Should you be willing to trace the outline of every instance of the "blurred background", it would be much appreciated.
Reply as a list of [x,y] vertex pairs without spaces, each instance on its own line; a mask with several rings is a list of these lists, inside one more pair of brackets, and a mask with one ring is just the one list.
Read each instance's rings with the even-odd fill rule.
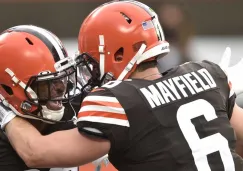
[[[218,63],[226,47],[230,46],[232,50],[232,61],[231,65],[239,61],[243,56],[243,0],[141,0],[157,12],[167,40],[171,46],[171,53],[160,60],[160,70],[164,71],[174,66],[190,60],[194,61],[206,59]],[[69,55],[74,55],[77,50],[77,38],[80,26],[84,18],[95,8],[99,5],[109,1],[105,0],[0,0],[0,30],[2,31],[13,26],[23,24],[31,24],[43,27],[50,30],[62,39],[67,48]],[[239,105],[243,106],[243,97],[237,99]],[[86,168],[85,170],[90,170]]]

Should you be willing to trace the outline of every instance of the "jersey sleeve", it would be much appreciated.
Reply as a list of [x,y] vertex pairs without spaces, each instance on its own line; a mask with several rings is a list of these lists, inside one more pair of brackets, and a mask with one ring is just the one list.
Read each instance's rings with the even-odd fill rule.
[[220,67],[219,65],[209,61],[204,60],[202,63],[203,63],[204,67],[210,71],[210,73],[213,73],[214,75],[219,81],[217,82],[221,83],[218,85],[223,93],[226,100],[226,108],[229,120],[231,118],[233,110],[233,108],[235,104],[236,95],[233,90],[231,84],[231,83],[228,79],[226,74],[225,73]]
[[79,132],[108,139],[113,142],[113,135],[119,136],[120,133],[125,131],[129,127],[129,123],[124,109],[115,96],[111,93],[112,92],[108,89],[99,88],[92,91],[89,95],[85,97],[81,106],[78,116],[77,126],[79,130]]

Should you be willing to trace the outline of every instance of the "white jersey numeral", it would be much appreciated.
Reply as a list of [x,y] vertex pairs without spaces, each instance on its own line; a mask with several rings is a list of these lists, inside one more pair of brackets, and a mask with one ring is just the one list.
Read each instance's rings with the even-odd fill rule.
[[217,151],[219,152],[224,166],[224,171],[235,171],[235,168],[233,158],[229,148],[227,139],[219,133],[216,133],[207,137],[200,139],[198,134],[194,126],[191,121],[191,119],[198,117],[202,115],[209,121],[213,120],[217,118],[214,107],[207,101],[202,99],[200,99],[180,106],[177,112],[177,120],[180,128],[192,152],[193,157],[198,171],[211,171],[207,158],[207,155]]

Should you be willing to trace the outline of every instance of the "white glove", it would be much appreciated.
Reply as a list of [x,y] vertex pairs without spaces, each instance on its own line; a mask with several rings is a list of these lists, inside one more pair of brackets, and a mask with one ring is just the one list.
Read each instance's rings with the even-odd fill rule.
[[[74,167],[70,168],[51,168],[50,171],[79,171],[78,168],[79,167]],[[32,171],[31,169],[30,171]],[[35,171],[34,169],[33,171]],[[29,170],[28,169],[28,171],[29,171]]]
[[102,157],[92,162],[96,167],[100,166],[103,162],[104,163],[106,167],[109,163],[108,156],[108,154],[107,154]]
[[236,95],[243,93],[243,57],[236,65],[229,67],[231,55],[231,49],[228,47],[227,47],[223,55],[219,64],[219,65],[224,72],[225,72],[228,77],[228,79],[231,83],[232,84],[232,88]]
[[0,124],[2,129],[4,130],[5,127],[8,123],[9,122],[13,119],[16,115],[11,109],[5,106],[1,100],[0,101]]

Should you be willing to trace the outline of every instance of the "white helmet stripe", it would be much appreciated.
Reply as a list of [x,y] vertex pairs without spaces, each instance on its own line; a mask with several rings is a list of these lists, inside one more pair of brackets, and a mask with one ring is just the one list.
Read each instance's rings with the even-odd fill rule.
[[104,35],[99,35],[99,40],[100,44],[99,46],[100,60],[99,65],[100,63],[100,78],[102,78],[104,74],[105,66],[105,61],[104,46],[105,42],[104,41]]

